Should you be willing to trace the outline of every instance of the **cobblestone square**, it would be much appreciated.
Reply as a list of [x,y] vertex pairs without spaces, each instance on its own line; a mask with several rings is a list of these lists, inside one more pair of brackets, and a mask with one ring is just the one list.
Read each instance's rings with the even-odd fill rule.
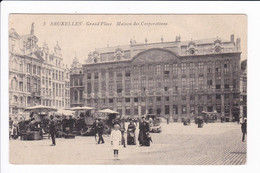
[[[128,146],[119,150],[119,154],[120,160],[113,160],[113,152],[110,143],[110,139],[108,136],[104,136],[105,144],[96,145],[94,137],[82,137],[78,136],[74,139],[68,139],[60,138],[56,139],[57,146],[50,147],[51,139],[46,139],[38,141],[30,141],[10,140],[10,163],[15,164],[96,164],[111,165],[115,164],[146,165],[242,165],[246,164],[247,148],[247,143],[242,141],[241,125],[234,123],[213,123],[205,124],[203,128],[197,128],[196,124],[191,124],[191,126],[184,126],[180,123],[172,123],[168,125],[162,122],[162,133],[155,133],[151,134],[153,142],[150,147]],[[139,134],[137,130],[136,135]]]

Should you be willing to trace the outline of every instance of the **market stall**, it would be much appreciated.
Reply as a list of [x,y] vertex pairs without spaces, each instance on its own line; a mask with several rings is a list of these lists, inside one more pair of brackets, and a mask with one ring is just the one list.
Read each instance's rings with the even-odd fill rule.
[[93,131],[92,126],[95,120],[95,115],[94,115],[96,108],[92,107],[89,107],[85,106],[83,107],[76,107],[70,108],[70,110],[75,111],[75,115],[76,119],[75,124],[75,132],[77,135],[81,135],[85,136],[94,135]]
[[109,109],[106,109],[98,111],[97,112],[102,114],[106,116],[102,116],[99,118],[103,119],[104,127],[104,134],[108,134],[110,133],[112,128],[116,122],[117,120],[118,122],[116,123],[119,123],[121,117],[119,117],[119,113],[115,111]]
[[21,137],[22,140],[39,140],[43,139],[43,134],[47,134],[48,132],[48,128],[49,116],[48,116],[50,112],[55,112],[58,110],[55,108],[47,106],[43,106],[39,105],[40,106],[35,106],[26,108],[25,111],[29,112],[30,114],[29,120],[23,120],[19,122],[19,133]]

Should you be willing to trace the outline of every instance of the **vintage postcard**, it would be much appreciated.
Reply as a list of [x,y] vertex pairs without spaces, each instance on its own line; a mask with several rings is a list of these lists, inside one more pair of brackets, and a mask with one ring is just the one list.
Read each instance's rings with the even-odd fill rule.
[[14,164],[55,164],[100,165],[245,165],[247,161],[247,15],[231,15],[209,14],[205,15],[137,14],[9,14],[9,21],[9,163]]

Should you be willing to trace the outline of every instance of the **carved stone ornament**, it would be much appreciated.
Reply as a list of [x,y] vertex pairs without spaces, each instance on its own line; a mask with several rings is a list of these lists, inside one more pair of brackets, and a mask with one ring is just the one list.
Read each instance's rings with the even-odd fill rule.
[[114,53],[114,59],[119,61],[120,60],[124,57],[124,52],[121,48],[117,48]]
[[99,52],[95,51],[93,53],[93,62],[95,63],[99,62],[100,58],[100,56]]

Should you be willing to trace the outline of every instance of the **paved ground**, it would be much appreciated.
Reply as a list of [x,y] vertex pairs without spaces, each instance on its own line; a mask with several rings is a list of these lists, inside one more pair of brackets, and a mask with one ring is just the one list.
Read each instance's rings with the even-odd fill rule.
[[174,124],[162,124],[162,128],[163,132],[159,134],[151,134],[153,141],[150,147],[128,146],[125,148],[120,149],[120,160],[116,161],[113,160],[113,155],[109,137],[105,137],[105,144],[100,145],[96,145],[94,137],[77,137],[74,139],[57,139],[57,146],[53,147],[49,146],[52,141],[47,139],[38,141],[30,141],[10,140],[10,163],[17,164],[25,163],[28,164],[120,164],[163,165],[239,165],[246,164],[246,142],[241,142],[241,132],[240,125],[233,123],[226,123],[222,124],[218,123],[212,124],[207,124],[202,128],[198,128],[194,123],[190,126],[184,126],[178,122]]

